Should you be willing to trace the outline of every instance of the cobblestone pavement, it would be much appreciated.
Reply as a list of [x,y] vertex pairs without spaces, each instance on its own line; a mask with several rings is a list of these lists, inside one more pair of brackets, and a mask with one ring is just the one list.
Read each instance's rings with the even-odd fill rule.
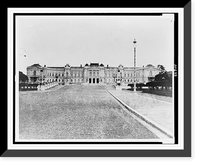
[[111,95],[107,91],[105,86],[95,86],[73,85],[67,85],[57,90],[41,93],[20,93],[19,98],[19,138],[22,139],[157,139],[158,137],[137,121],[128,115]]

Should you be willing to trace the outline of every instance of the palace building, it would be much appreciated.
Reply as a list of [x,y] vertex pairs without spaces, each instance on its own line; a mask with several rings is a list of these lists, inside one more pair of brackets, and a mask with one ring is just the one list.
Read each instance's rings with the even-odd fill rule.
[[63,67],[47,67],[46,65],[42,66],[38,64],[34,64],[28,67],[27,68],[27,74],[29,83],[42,83],[57,82],[60,84],[83,84],[87,85],[98,84],[102,85],[109,84],[116,84],[119,80],[121,84],[126,85],[130,84],[134,82],[134,80],[138,83],[146,83],[153,80],[156,74],[157,75],[160,71],[160,69],[155,67],[154,66],[149,64],[149,65],[141,67],[125,67],[121,65],[117,67],[110,67],[109,65],[105,66],[103,64],[95,63],[91,63],[89,64],[85,64],[83,67],[82,65],[75,67],[76,66],[71,66],[67,64]]

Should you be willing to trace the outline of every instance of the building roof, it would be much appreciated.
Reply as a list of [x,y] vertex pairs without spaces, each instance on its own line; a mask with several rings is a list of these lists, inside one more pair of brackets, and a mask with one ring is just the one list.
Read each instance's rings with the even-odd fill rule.
[[35,67],[42,68],[42,66],[38,63],[39,64],[34,64],[30,66],[26,67],[28,68]]
[[99,63],[90,63],[90,66],[99,66]]
[[155,67],[151,64],[149,64],[145,67]]
[[[26,67],[29,68],[30,68],[34,67],[42,69],[44,68],[48,69],[52,70],[50,69],[59,70],[64,70],[65,68],[66,67],[70,67],[70,68],[75,69],[83,69],[83,66],[82,65],[78,66],[71,66],[71,67],[68,65],[70,64],[64,65],[66,66],[65,67],[50,67],[46,67],[46,64],[45,67],[43,67],[38,63],[39,64],[34,64],[30,66]],[[120,67],[121,67],[126,70],[132,70],[135,68],[133,67],[125,67],[121,65],[117,66],[119,67],[114,67],[108,66],[110,65],[105,66],[101,63],[102,64],[96,63],[90,63],[90,65],[86,64],[85,65],[85,66],[90,67],[104,67],[106,71],[107,70],[112,69],[116,69]],[[138,70],[152,68],[159,70],[159,69],[150,64],[148,64],[148,65],[144,67],[145,66],[141,67],[135,67],[136,70]]]
[[48,68],[52,68],[57,69],[55,68],[60,69],[64,69],[64,67],[46,67]]
[[74,66],[70,68],[75,69],[83,69],[83,67],[79,67],[81,66],[77,67],[79,66]]

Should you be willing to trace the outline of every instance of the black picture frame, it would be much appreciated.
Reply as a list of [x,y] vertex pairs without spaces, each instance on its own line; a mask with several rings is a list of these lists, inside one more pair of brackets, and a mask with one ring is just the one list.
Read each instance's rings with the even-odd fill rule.
[[[1,137],[3,138],[0,144],[0,153],[1,157],[191,157],[191,0],[186,1],[182,1],[178,4],[173,4],[173,2],[152,3],[146,4],[137,4],[131,8],[137,7],[150,8],[158,7],[159,8],[184,8],[184,93],[183,91],[184,97],[184,150],[12,150],[8,149],[7,145],[8,141],[8,134],[7,129],[8,131],[7,117],[8,119],[7,110],[7,104],[0,117],[2,119],[0,120],[2,128]],[[7,88],[7,83],[5,80],[5,85]],[[7,90],[6,92],[5,92],[7,97]],[[6,39],[7,41],[7,34]],[[7,74],[6,79],[7,81]],[[7,26],[6,29],[7,31]],[[7,66],[6,69],[7,71]]]

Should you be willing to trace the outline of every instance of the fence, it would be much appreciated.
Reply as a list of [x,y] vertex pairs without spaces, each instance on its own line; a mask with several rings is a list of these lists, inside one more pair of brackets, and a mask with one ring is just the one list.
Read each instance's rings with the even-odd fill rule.
[[34,83],[35,84],[27,83],[19,83],[19,91],[38,91],[36,90],[40,91],[49,89],[58,85],[58,83],[56,82],[53,82],[49,83],[40,84],[36,83],[38,84]]
[[19,91],[37,91],[38,89],[37,90],[38,84],[33,84],[23,83],[19,83]]

